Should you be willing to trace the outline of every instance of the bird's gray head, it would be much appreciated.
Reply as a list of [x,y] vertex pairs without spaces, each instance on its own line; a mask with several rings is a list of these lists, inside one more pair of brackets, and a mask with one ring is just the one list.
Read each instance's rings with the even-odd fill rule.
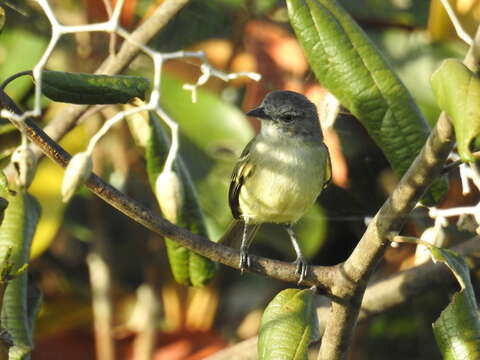
[[274,91],[267,94],[260,106],[248,112],[247,115],[256,117],[262,120],[262,134],[269,135],[276,133],[285,133],[288,135],[296,135],[322,139],[322,134],[315,105],[307,99],[304,95],[291,91]]

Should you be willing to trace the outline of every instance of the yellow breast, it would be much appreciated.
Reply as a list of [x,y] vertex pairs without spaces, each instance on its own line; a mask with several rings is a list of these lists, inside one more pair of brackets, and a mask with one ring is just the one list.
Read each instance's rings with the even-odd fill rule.
[[271,141],[258,141],[251,151],[249,162],[254,163],[254,169],[243,185],[239,197],[239,205],[245,220],[250,223],[295,223],[310,208],[321,191],[325,182],[328,152],[321,143],[306,143],[299,139],[289,139],[280,143]]

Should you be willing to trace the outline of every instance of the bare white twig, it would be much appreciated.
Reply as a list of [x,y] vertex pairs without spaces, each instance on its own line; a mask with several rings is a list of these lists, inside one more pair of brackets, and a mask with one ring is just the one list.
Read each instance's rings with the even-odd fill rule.
[[171,147],[165,166],[166,171],[171,168],[178,152],[178,125],[165,111],[160,105],[160,87],[163,62],[169,60],[191,57],[200,59],[202,63],[200,68],[202,73],[195,85],[185,85],[184,88],[192,91],[192,100],[196,101],[196,89],[207,82],[213,76],[228,81],[239,77],[245,76],[257,81],[260,79],[260,75],[252,72],[226,73],[212,67],[203,52],[180,51],[169,53],[160,53],[146,45],[137,42],[128,31],[122,28],[119,23],[122,8],[125,0],[118,0],[113,10],[106,4],[110,17],[108,21],[77,26],[62,25],[56,18],[54,13],[47,0],[36,0],[42,8],[52,27],[52,35],[48,46],[41,58],[33,69],[33,76],[35,80],[35,99],[33,111],[26,111],[21,117],[4,109],[0,111],[3,117],[16,121],[22,121],[29,116],[38,117],[41,113],[42,72],[47,62],[59,40],[63,35],[82,32],[107,32],[118,35],[139,48],[144,53],[152,58],[154,67],[153,84],[153,89],[146,104],[138,107],[120,112],[106,121],[99,131],[93,136],[88,145],[86,152],[90,156],[96,144],[108,131],[112,126],[126,117],[141,111],[155,111],[166,123],[170,127],[172,136]]
[[471,36],[466,32],[462,26],[449,1],[450,0],[441,0],[441,2],[447,13],[455,29],[457,34],[461,40],[462,40],[469,46],[473,46],[474,42]]

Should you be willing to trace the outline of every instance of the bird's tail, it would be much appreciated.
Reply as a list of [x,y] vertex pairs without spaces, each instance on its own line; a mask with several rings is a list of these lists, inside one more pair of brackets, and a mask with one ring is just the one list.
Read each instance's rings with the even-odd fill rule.
[[[216,242],[233,248],[239,248],[241,243],[242,238],[245,224],[243,220],[236,219],[232,221],[227,229],[220,239]],[[260,224],[256,224],[254,225],[249,225],[247,231],[247,243],[249,247],[253,239],[260,227]]]

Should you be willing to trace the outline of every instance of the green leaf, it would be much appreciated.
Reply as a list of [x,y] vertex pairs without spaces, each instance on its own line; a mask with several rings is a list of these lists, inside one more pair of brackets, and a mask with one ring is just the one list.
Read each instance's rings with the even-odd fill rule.
[[[170,239],[165,239],[167,248],[168,256],[174,278],[178,282],[184,285],[202,286],[209,282],[215,274],[216,264],[210,260],[187,249]],[[195,189],[187,169],[178,154],[174,167],[175,172],[180,176],[183,187],[184,197],[183,207],[177,220],[177,225],[186,228],[196,234],[208,237],[201,210],[199,206]],[[157,177],[162,172],[164,165],[170,146],[170,142],[163,129],[160,124],[160,120],[155,114],[151,113],[149,120],[149,127],[150,133],[146,148],[147,169],[152,189],[154,189]]]
[[74,73],[51,71],[44,71],[42,74],[42,92],[49,98],[55,101],[76,104],[114,104],[127,103],[134,98],[145,99],[145,93],[149,87],[149,83],[148,79],[136,76],[118,75],[101,75],[78,73]]
[[[0,228],[0,262],[5,263],[7,256],[11,253],[9,260],[13,266],[13,271],[19,271],[28,262],[31,243],[40,214],[40,208],[36,200],[31,196],[20,191],[1,190],[0,195],[4,197],[10,202],[5,214],[4,220]],[[33,344],[32,322],[27,304],[27,291],[28,283],[27,272],[23,271],[8,283],[4,297],[1,312],[1,324],[12,336],[14,344],[9,353],[9,359],[25,359],[30,352]]]
[[[428,136],[429,128],[418,107],[404,85],[392,70],[390,66],[368,37],[349,15],[333,0],[287,0],[290,21],[305,51],[311,67],[320,83],[328,89],[360,121],[377,144],[382,150],[396,172],[399,176],[403,175],[422,148]],[[436,201],[446,189],[446,183],[440,183],[433,192]]]
[[471,282],[469,270],[464,258],[450,250],[433,247],[429,248],[433,260],[436,262],[440,261],[446,264],[454,274],[460,285],[461,289],[453,298],[451,303],[444,309],[440,316],[433,325],[433,329],[436,341],[443,355],[443,358],[448,360],[467,359],[476,359],[480,358],[480,320],[478,316],[475,296]]
[[473,139],[480,134],[480,78],[459,61],[454,59],[446,59],[436,72],[432,75],[431,84],[438,103],[441,109],[447,113],[454,125],[458,151],[463,161],[475,161],[475,158],[471,152],[469,147]]
[[258,343],[258,356],[259,360],[294,360],[307,359],[308,345],[319,337],[318,320],[314,304],[314,291],[310,289],[298,290],[300,289],[285,289],[278,294],[267,306],[262,317]]
[[464,44],[457,41],[445,41],[433,43],[426,32],[422,30],[414,31],[407,29],[393,28],[389,27],[379,31],[378,28],[368,31],[368,35],[393,66],[395,71],[406,86],[419,106],[429,125],[433,126],[437,120],[441,111],[436,100],[430,83],[431,75],[440,65],[447,58],[460,58],[465,54],[467,50]]
[[[0,78],[2,82],[13,74],[33,68],[42,55],[48,43],[47,38],[39,34],[24,30],[20,27],[10,27],[8,26],[3,29],[1,36],[0,47],[1,52],[8,55],[0,59]],[[19,103],[27,94],[32,87],[32,81],[27,77],[22,77],[17,79],[12,83],[8,85],[8,94],[15,102]],[[16,1],[11,1],[11,3],[19,3]]]

